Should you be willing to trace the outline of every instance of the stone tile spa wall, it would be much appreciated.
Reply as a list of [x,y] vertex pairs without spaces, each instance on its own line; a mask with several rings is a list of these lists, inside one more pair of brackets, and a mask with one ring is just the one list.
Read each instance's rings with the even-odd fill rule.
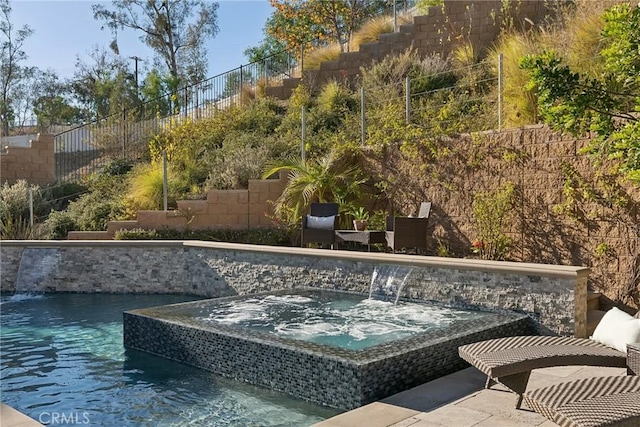
[[211,371],[227,377],[276,390],[309,401],[343,410],[350,410],[464,368],[467,364],[458,357],[457,348],[461,345],[495,337],[531,334],[532,319],[522,314],[487,314],[481,318],[458,323],[443,329],[433,330],[402,341],[396,341],[359,351],[352,351],[278,336],[245,328],[236,328],[214,322],[204,326],[198,321],[175,314],[175,307],[208,306],[199,302],[135,310],[124,314],[124,343],[126,347],[144,351]]
[[586,333],[586,300],[588,268],[577,267],[359,252],[186,241],[3,241],[1,248],[1,291],[14,292],[17,284],[45,292],[162,293],[181,293],[209,297],[219,297],[298,287],[316,287],[365,293],[369,288],[372,274],[376,266],[383,264],[411,266],[413,270],[403,290],[403,297],[424,300],[433,300],[462,307],[477,306],[493,309],[508,309],[528,314],[539,321],[541,332],[584,337]]

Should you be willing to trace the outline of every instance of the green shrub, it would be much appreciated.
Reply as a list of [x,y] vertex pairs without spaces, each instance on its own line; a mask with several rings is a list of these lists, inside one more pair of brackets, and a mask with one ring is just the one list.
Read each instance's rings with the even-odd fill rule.
[[117,231],[114,238],[117,240],[190,240],[213,241],[237,243],[265,245],[276,245],[280,246],[290,244],[290,236],[285,232],[275,228],[256,228],[245,230],[226,230],[220,229],[198,230],[188,230],[182,231],[166,229],[162,230],[135,229],[131,230],[121,230]]
[[[128,190],[125,199],[126,209],[129,215],[134,215],[139,210],[152,210],[163,209],[163,199],[164,195],[163,188],[164,173],[162,165],[158,163],[142,164],[135,167],[131,173]],[[187,182],[171,167],[167,167],[167,183],[168,187],[167,191],[168,205],[171,207],[176,207],[176,201],[184,197],[188,192],[190,188]]]
[[262,146],[253,147],[250,145],[241,145],[234,149],[223,152],[212,161],[211,170],[205,184],[205,189],[247,189],[249,179],[260,179],[263,170],[269,158],[269,151],[268,147]]
[[35,185],[29,185],[26,180],[19,180],[11,185],[5,182],[0,189],[0,215],[4,218],[11,218],[15,220],[19,218],[24,218],[29,219],[30,215],[29,192],[32,191],[34,216],[41,215],[46,212],[46,202],[42,196],[39,186]]
[[509,182],[492,191],[482,192],[475,192],[473,200],[473,214],[476,230],[477,237],[472,246],[473,252],[479,254],[482,259],[499,260],[504,260],[509,251],[511,242],[509,238],[505,235],[505,228],[507,224],[507,220],[513,205],[515,194],[515,188],[513,184]]
[[48,239],[61,240],[66,239],[70,231],[79,231],[80,229],[74,220],[71,213],[67,211],[52,211],[46,222],[48,226],[49,232]]
[[52,239],[66,239],[67,235],[69,231],[102,231],[106,230],[108,221],[117,219],[123,215],[123,208],[120,199],[108,197],[104,194],[97,191],[93,191],[85,194],[74,201],[70,202],[66,210],[62,211],[55,211],[51,212],[46,222]]
[[71,201],[75,200],[90,189],[88,186],[84,184],[76,182],[67,182],[49,186],[42,189],[42,197],[46,200],[47,206],[50,210],[58,211],[66,209]]

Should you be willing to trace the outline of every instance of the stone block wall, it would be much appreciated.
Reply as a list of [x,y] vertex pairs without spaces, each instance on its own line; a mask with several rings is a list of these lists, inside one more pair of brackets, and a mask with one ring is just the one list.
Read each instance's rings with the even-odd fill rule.
[[0,150],[0,182],[12,184],[19,180],[25,180],[31,184],[43,186],[55,182],[55,168],[54,135],[46,134],[38,134],[36,139],[31,139],[29,147],[2,147]]
[[[392,254],[203,242],[123,241],[61,242],[31,241],[19,242],[5,241],[1,248],[1,291],[14,292],[20,276],[31,270],[42,271],[44,267],[37,257],[46,257],[46,274],[39,274],[35,288],[47,292],[180,293],[211,297],[220,297],[300,287],[311,287],[368,293],[373,273],[378,266],[397,265],[411,267],[412,271],[403,289],[402,297],[420,300],[433,300],[462,307],[481,307],[497,310],[512,310],[527,314],[539,321],[542,333],[574,334],[583,338],[586,334],[586,284],[589,268],[534,264],[484,261]],[[23,259],[30,265],[20,265]]]
[[426,154],[421,174],[414,175],[415,165],[423,162],[421,155],[409,159],[391,149],[386,158],[387,164],[368,164],[369,171],[382,174],[385,169],[398,171],[395,176],[397,191],[390,210],[399,214],[414,213],[420,201],[432,201],[429,234],[429,252],[434,253],[438,245],[443,245],[454,257],[471,256],[470,243],[478,237],[473,211],[473,198],[476,193],[495,189],[501,184],[512,182],[516,189],[515,203],[507,218],[505,230],[513,242],[507,258],[517,261],[569,265],[585,265],[592,269],[589,285],[617,303],[636,306],[629,292],[633,292],[630,274],[637,259],[637,248],[640,242],[632,227],[640,221],[640,187],[621,182],[621,194],[630,201],[627,207],[606,206],[583,198],[581,192],[575,193],[578,203],[568,211],[563,211],[563,206],[572,196],[565,192],[566,168],[574,168],[579,179],[591,184],[596,177],[593,159],[579,152],[591,142],[588,136],[578,138],[552,131],[544,126],[536,125],[502,131],[459,136],[442,143],[451,150],[451,155],[434,162]]
[[[471,44],[477,54],[483,55],[496,39],[506,21],[511,20],[516,28],[525,25],[525,18],[531,22],[538,23],[547,15],[548,11],[544,2],[537,0],[526,0],[515,2],[506,2],[498,0],[445,0],[442,6],[431,7],[425,15],[414,16],[412,24],[401,25],[398,32],[381,34],[378,41],[361,45],[358,51],[341,53],[338,59],[321,63],[319,70],[304,70],[302,80],[314,87],[319,87],[325,82],[332,80],[341,81],[345,80],[352,81],[360,72],[360,68],[368,66],[373,62],[378,62],[390,55],[396,55],[412,47],[422,56],[437,54],[446,58],[456,46],[463,42]],[[302,79],[285,79],[282,86],[267,88],[267,95],[286,100],[301,80]]]
[[128,230],[137,228],[148,229],[173,229],[182,231],[188,228],[192,230],[209,229],[247,229],[273,226],[268,215],[273,214],[273,206],[271,202],[276,200],[282,193],[288,180],[286,173],[281,173],[278,179],[249,180],[248,190],[212,190],[208,191],[206,200],[182,200],[177,202],[177,209],[166,211],[138,211],[136,221],[109,221],[106,232],[69,232],[69,240],[112,239],[117,231],[124,229]]

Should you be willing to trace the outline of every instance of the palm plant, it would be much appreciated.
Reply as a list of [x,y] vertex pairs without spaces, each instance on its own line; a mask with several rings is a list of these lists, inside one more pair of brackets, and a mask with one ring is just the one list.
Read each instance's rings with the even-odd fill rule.
[[283,170],[287,170],[289,174],[289,181],[281,196],[277,200],[275,206],[275,214],[281,217],[292,215],[299,219],[302,212],[306,212],[311,202],[335,202],[342,203],[351,198],[358,198],[360,191],[360,185],[367,181],[363,178],[360,168],[338,157],[332,152],[320,158],[304,160],[300,158],[290,158],[278,161],[267,165],[263,178],[266,178]]

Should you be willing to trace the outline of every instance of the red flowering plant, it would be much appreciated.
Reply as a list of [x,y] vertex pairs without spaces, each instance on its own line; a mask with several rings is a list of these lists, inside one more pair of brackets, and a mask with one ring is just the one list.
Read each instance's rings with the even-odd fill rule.
[[484,242],[476,239],[477,240],[474,240],[471,246],[471,249],[472,253],[476,254],[480,254],[484,248],[485,247]]

